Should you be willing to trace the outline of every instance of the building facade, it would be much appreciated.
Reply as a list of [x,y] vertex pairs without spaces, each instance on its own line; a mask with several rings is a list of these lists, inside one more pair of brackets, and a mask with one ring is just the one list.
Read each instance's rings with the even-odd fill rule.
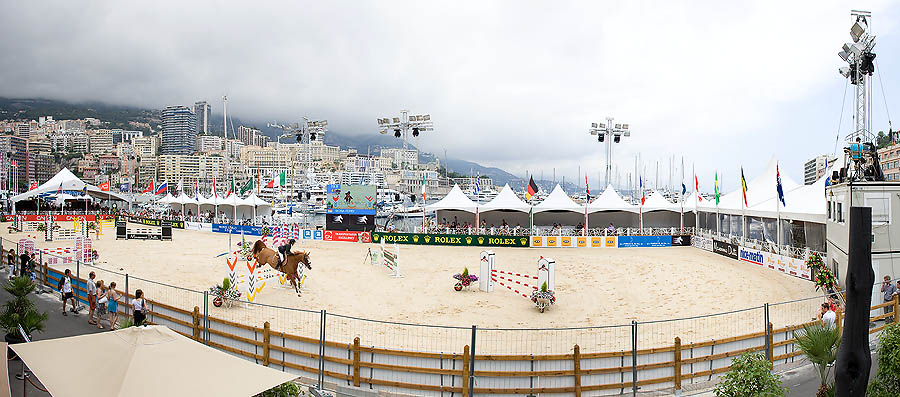
[[183,106],[169,106],[162,111],[161,149],[161,155],[190,155],[195,152],[197,123],[196,116],[190,108]]
[[196,131],[197,134],[209,134],[209,120],[211,109],[210,105],[205,101],[199,101],[194,104],[193,112],[196,116],[196,120],[197,124]]
[[149,136],[147,137],[138,137],[133,139],[132,143],[134,150],[139,156],[144,157],[151,156],[156,156],[157,151],[159,143],[157,137],[153,136]]
[[217,156],[195,155],[163,155],[158,157],[157,174],[158,181],[168,181],[172,186],[176,186],[178,182],[183,182],[185,186],[193,186],[196,182],[205,187],[212,186],[213,180],[218,179],[219,183],[224,183],[225,175],[225,161],[223,157]]
[[808,161],[804,164],[804,184],[808,186],[812,184],[825,174],[829,166],[834,164],[836,158],[830,155],[820,155]]
[[882,170],[885,176],[885,180],[892,181],[900,181],[900,142],[895,142],[888,146],[877,151]]
[[90,143],[90,152],[98,155],[112,152],[114,146],[113,131],[105,129],[92,131],[89,136]]
[[237,131],[238,139],[243,142],[245,146],[252,146],[267,147],[270,140],[268,136],[262,134],[260,130],[250,127],[243,126],[239,126]]

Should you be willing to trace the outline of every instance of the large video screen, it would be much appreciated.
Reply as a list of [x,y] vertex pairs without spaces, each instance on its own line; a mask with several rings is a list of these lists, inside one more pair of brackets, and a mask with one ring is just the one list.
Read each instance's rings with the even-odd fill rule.
[[375,203],[376,197],[376,187],[373,185],[328,184],[326,187],[327,198],[326,203],[326,214],[375,215],[376,211]]

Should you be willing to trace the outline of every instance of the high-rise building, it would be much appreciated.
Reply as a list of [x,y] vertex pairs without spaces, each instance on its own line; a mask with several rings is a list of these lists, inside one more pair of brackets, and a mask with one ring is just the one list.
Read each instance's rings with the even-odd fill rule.
[[808,161],[804,164],[804,185],[810,185],[814,183],[825,174],[828,166],[833,165],[836,160],[835,157],[828,155],[820,155]]
[[90,138],[90,153],[100,154],[109,153],[114,149],[114,135],[113,131],[106,129],[91,131]]
[[205,101],[199,101],[194,104],[194,114],[196,115],[197,123],[197,127],[196,132],[199,134],[209,134],[209,129],[210,105]]
[[218,156],[192,155],[188,156],[180,155],[163,155],[158,157],[157,170],[157,176],[160,181],[168,181],[170,186],[177,186],[178,182],[183,182],[185,187],[193,186],[197,181],[203,187],[212,186],[214,180],[218,180],[220,187],[224,185],[225,181],[224,168],[225,163],[224,158]]
[[156,156],[157,149],[159,145],[158,140],[156,136],[150,136],[146,137],[137,137],[132,140],[132,144],[136,153],[143,157],[152,157]]
[[[0,157],[2,160],[0,167],[3,171],[2,180],[3,189],[9,188],[16,191],[21,191],[23,186],[27,186],[28,178],[27,172],[28,168],[28,140],[12,135],[0,135]],[[12,183],[16,182],[17,186]]]
[[270,139],[267,135],[262,134],[260,130],[250,127],[242,126],[238,126],[238,139],[243,142],[245,146],[253,146],[266,147]]
[[72,136],[72,151],[78,153],[88,153],[90,150],[90,138],[88,134],[82,131],[75,131]]
[[222,137],[215,135],[199,135],[197,138],[197,151],[201,153],[221,153],[224,149],[224,140]]
[[885,180],[892,181],[896,181],[900,180],[900,142],[895,142],[886,147],[877,150],[880,165],[884,174]]
[[162,137],[161,141],[161,154],[166,155],[189,155],[194,153],[196,142],[196,115],[192,112],[190,108],[183,106],[169,106],[162,111],[162,116],[163,128],[161,132]]

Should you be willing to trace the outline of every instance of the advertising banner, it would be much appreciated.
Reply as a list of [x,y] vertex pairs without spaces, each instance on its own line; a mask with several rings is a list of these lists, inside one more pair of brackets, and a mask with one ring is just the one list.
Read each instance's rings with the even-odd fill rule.
[[412,233],[393,233],[375,232],[371,234],[371,241],[379,244],[382,240],[386,243],[425,245],[475,246],[508,247],[529,247],[529,237],[517,236],[479,235],[428,234]]
[[617,239],[619,248],[637,247],[670,247],[672,244],[672,240],[671,236],[618,236]]
[[243,232],[244,235],[261,236],[262,231],[262,227],[260,226],[230,225],[232,224],[218,224],[212,223],[211,228],[212,232],[223,233],[240,234]]
[[345,231],[338,231],[326,230],[323,234],[324,241],[331,241],[354,242],[362,242],[366,243],[371,241],[371,233],[367,232]]
[[314,230],[312,234],[313,236],[313,240],[323,240],[323,231],[321,230]]
[[376,186],[372,185],[330,184],[326,188],[327,197],[326,202],[326,214],[332,214],[371,215],[375,215]]
[[375,215],[337,214],[326,214],[326,229],[329,230],[354,231],[374,231],[375,227]]
[[689,235],[675,235],[671,236],[672,241],[671,245],[674,246],[691,246],[691,236]]
[[185,222],[185,229],[191,230],[212,231],[212,223],[190,222]]
[[[98,217],[101,219],[114,219],[115,215],[81,215],[73,214],[63,215],[55,214],[51,215],[54,221],[73,221],[77,220],[86,221],[95,221]],[[23,221],[33,222],[36,221],[43,221],[46,219],[46,215],[18,215],[23,217]],[[16,215],[3,215],[3,221],[8,222],[12,222]]]
[[738,259],[738,246],[733,244],[722,241],[717,240],[713,240],[713,252],[717,253],[724,256],[729,257],[733,259]]
[[766,266],[766,255],[759,251],[743,247],[739,247],[739,260],[755,264],[761,266]]
[[[127,219],[128,222],[141,224],[151,226],[162,226],[162,220],[158,219],[143,218],[131,216],[117,216],[117,222],[123,219]],[[185,225],[183,221],[176,221],[172,220],[174,221],[170,221],[173,229],[184,229]]]
[[708,251],[713,251],[713,246],[712,239],[706,237],[696,236],[691,237],[691,245],[698,248]]
[[304,229],[303,231],[302,229],[302,239],[312,239],[313,237],[312,230],[308,230]]

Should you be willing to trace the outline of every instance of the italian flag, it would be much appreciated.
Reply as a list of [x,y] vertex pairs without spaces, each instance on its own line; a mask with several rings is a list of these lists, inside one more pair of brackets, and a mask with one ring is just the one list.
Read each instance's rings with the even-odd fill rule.
[[234,177],[232,177],[231,185],[230,186],[228,190],[225,198],[227,198],[236,190],[235,188],[235,184]]
[[427,174],[423,173],[422,186],[421,192],[423,197],[423,203],[425,202],[426,198],[426,175]]
[[286,176],[284,171],[282,171],[279,175],[268,182],[265,187],[268,188],[274,188],[287,185],[286,184]]

